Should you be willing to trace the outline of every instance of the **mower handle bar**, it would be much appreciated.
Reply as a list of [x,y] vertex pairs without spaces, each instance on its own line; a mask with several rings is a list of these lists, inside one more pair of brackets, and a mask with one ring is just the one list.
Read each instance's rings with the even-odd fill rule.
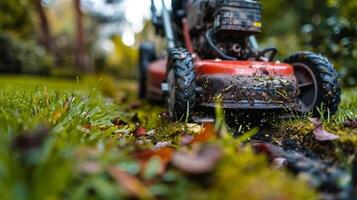
[[164,1],[165,0],[161,0],[162,9],[162,13],[161,16],[157,16],[157,11],[154,2],[154,0],[151,0],[151,8],[153,21],[154,25],[161,27],[162,26],[164,31],[165,37],[167,41],[167,48],[170,49],[175,48],[176,46],[175,36],[174,33],[171,20],[171,14],[169,10],[168,10]]

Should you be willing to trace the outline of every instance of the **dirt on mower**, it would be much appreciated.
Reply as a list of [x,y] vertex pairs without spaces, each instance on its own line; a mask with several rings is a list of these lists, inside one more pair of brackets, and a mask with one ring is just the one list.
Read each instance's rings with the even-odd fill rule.
[[289,108],[294,108],[296,105],[296,99],[298,92],[296,81],[294,77],[264,76],[242,76],[222,75],[217,75],[201,76],[198,81],[198,84],[202,89],[200,102],[203,102],[203,105],[214,106],[218,98],[223,99],[223,108],[241,108],[245,109],[249,108],[266,109]]

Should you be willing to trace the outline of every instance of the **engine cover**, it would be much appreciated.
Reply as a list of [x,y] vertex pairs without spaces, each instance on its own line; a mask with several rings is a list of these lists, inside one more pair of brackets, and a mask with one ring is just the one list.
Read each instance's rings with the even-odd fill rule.
[[[201,58],[206,59],[222,58],[222,53],[240,60],[247,60],[255,55],[248,43],[248,36],[261,32],[261,14],[262,8],[260,2],[253,0],[195,0],[188,3],[187,23],[192,41],[193,47],[195,51]],[[217,53],[217,49],[221,50],[221,54]],[[216,46],[216,48],[212,48],[212,44]]]
[[213,16],[214,17],[213,32],[216,37],[220,37],[231,38],[228,36],[233,36],[237,35],[239,36],[244,35],[248,35],[257,33],[261,32],[261,10],[261,4],[256,1],[236,0],[219,0],[214,13]]
[[231,31],[251,34],[261,32],[261,16],[262,8],[261,3],[254,0],[197,0],[190,3],[188,7],[188,22],[190,30],[194,32],[204,29],[212,28],[213,27],[216,32],[231,32]]

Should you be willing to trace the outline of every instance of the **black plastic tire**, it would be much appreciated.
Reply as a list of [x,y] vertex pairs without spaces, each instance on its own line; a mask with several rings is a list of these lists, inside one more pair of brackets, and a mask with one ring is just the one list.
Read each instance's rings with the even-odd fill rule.
[[191,119],[194,110],[196,97],[196,77],[194,69],[193,60],[191,55],[186,49],[182,48],[175,48],[170,50],[169,54],[168,67],[168,75],[167,79],[169,90],[169,94],[167,98],[169,112],[170,116],[173,120],[186,121]]
[[[303,85],[301,79],[305,79],[303,73],[299,73],[303,75],[298,75],[299,71],[303,71],[302,68],[305,67],[306,74],[311,74],[314,85],[310,86],[306,83],[304,87],[313,87],[315,88],[313,93],[315,94],[314,99],[311,104],[306,111],[305,109],[302,113],[312,112],[314,116],[326,115],[328,113],[332,115],[336,113],[341,100],[341,83],[337,72],[332,64],[328,60],[328,59],[320,55],[310,52],[301,52],[291,56],[284,61],[294,66],[295,74],[302,89]],[[304,96],[303,92],[307,90],[300,89],[299,98]]]
[[149,64],[156,59],[155,51],[155,47],[153,43],[147,42],[145,42],[141,44],[139,50],[139,77],[138,94],[139,98],[143,99],[147,97],[147,72]]

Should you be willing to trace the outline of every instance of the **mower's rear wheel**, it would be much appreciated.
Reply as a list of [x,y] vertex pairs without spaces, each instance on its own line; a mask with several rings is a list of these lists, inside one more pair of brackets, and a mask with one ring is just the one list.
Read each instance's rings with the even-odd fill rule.
[[299,94],[298,98],[299,102],[299,106],[297,111],[302,114],[312,112],[313,116],[317,116],[329,114],[333,114],[337,112],[340,101],[341,91],[341,86],[338,74],[335,69],[333,65],[324,57],[320,55],[314,53],[308,52],[303,52],[292,55],[284,61],[291,64],[294,68],[295,75],[298,81],[299,87]]
[[145,42],[141,44],[139,50],[139,77],[138,94],[139,98],[143,99],[146,98],[147,94],[147,73],[150,62],[154,61],[156,58],[155,51],[155,47],[153,43],[149,42]]
[[191,55],[186,49],[182,48],[175,48],[170,50],[169,54],[168,67],[168,75],[167,79],[169,90],[169,94],[167,100],[168,104],[168,108],[170,116],[173,120],[186,121],[191,120],[192,114],[194,110],[195,105],[196,91],[196,77],[194,69],[193,60]]

